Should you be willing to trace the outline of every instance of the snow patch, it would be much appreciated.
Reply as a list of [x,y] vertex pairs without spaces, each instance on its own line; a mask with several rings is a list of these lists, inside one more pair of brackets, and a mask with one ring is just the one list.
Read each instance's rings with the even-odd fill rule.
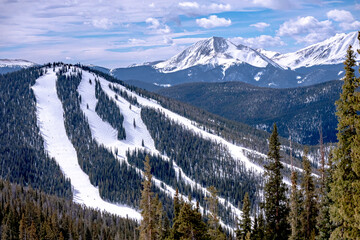
[[263,72],[259,72],[255,75],[254,79],[255,81],[259,81],[261,77],[263,74]]

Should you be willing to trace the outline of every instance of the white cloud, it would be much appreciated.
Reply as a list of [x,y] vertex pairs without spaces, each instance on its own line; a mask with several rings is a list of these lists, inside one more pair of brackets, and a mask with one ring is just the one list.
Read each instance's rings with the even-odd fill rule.
[[251,38],[244,38],[240,37],[230,38],[229,40],[234,43],[237,44],[242,44],[248,46],[252,48],[265,48],[277,46],[282,46],[287,45],[279,38],[281,37],[275,36],[275,37],[268,35],[262,35],[257,37]]
[[213,3],[209,6],[209,10],[210,9],[214,11],[230,11],[231,9],[231,5],[229,4],[219,4]]
[[149,24],[148,28],[154,30],[155,32],[153,33],[162,34],[167,34],[171,32],[171,31],[170,27],[165,24],[161,24],[158,19],[152,18],[147,18],[145,22]]
[[212,15],[208,17],[210,18],[206,18],[196,19],[196,22],[198,26],[208,29],[210,28],[221,27],[226,27],[231,25],[231,21],[230,19],[220,18],[219,19],[216,15]]
[[272,9],[287,9],[296,8],[300,6],[298,1],[284,0],[253,0],[253,3],[256,5]]
[[134,46],[138,45],[142,45],[146,43],[146,41],[142,39],[131,38],[127,41],[132,45],[136,45]]
[[257,23],[249,25],[253,27],[254,27],[261,31],[262,31],[266,28],[270,26],[270,24],[263,22],[259,22]]
[[327,20],[323,21],[319,21],[311,15],[306,17],[300,17],[287,21],[282,24],[277,32],[277,36],[289,36],[295,39],[299,43],[306,43],[310,44],[319,41],[321,41],[333,35],[334,33],[334,29],[331,21]]
[[211,14],[222,12],[230,11],[232,9],[230,4],[223,4],[213,3],[209,4],[208,2],[204,1],[203,0],[204,4],[200,4],[197,2],[182,2],[178,3],[178,6],[182,12],[183,13],[190,16],[195,16]]
[[360,28],[360,23],[359,21],[355,21],[351,23],[344,22],[340,23],[340,27],[343,29],[347,31],[348,30],[359,30]]
[[327,11],[327,16],[328,18],[338,22],[340,22],[339,25],[342,29],[346,31],[351,30],[356,30],[360,29],[360,22],[355,20],[353,16],[349,11],[335,9],[328,12]]
[[182,8],[193,8],[198,9],[200,7],[198,3],[196,2],[180,2],[178,5]]
[[353,22],[354,20],[353,15],[348,11],[335,9],[328,12],[327,11],[327,16],[328,18],[338,22]]
[[167,36],[164,36],[163,38],[164,42],[163,40],[164,43],[169,45],[173,44],[173,39]]
[[154,18],[147,18],[145,22],[151,25],[148,27],[151,29],[155,29],[159,28],[160,24],[159,20],[158,20]]
[[92,25],[97,28],[105,29],[109,29],[112,25],[113,23],[107,18],[103,18],[99,19],[93,19],[92,21]]

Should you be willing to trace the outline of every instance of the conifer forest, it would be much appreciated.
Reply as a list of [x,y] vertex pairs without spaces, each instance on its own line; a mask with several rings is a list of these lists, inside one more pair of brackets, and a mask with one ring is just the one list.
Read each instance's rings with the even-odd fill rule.
[[[58,62],[11,68],[7,66],[0,74],[0,239],[8,240],[212,240],[360,240],[360,61],[360,31],[356,31],[356,45],[346,45],[346,53],[341,72],[342,80],[318,81],[309,89],[302,83],[307,79],[324,76],[324,68],[333,73],[328,65],[321,70],[305,65],[300,70],[280,65],[282,54],[269,57],[264,49],[253,49],[242,45],[232,46],[229,40],[218,37],[202,40],[169,60],[109,70],[98,66]],[[231,62],[239,50],[257,59],[254,64],[265,61],[270,65],[258,72],[260,67],[245,63]],[[195,58],[215,51],[213,59],[221,58],[227,63],[219,70],[218,62],[192,66]],[[147,30],[167,31],[167,25],[150,17],[145,23],[152,25]],[[251,76],[259,84],[237,83],[231,79]],[[281,83],[285,78],[294,79],[278,90],[264,88]],[[183,7],[206,7],[195,2],[181,2]],[[211,78],[218,75],[232,82],[217,82]],[[230,96],[230,103],[222,108],[223,97]],[[180,81],[174,88],[163,83],[172,77],[171,84]],[[188,82],[199,74],[199,83]],[[267,77],[266,86],[259,82],[261,77]],[[261,100],[251,99],[252,91]],[[287,95],[276,101],[276,94]],[[142,78],[153,79],[154,83],[146,82]],[[299,86],[292,89],[295,78]],[[295,96],[288,104],[286,97]],[[247,94],[236,95],[239,89]],[[249,108],[246,113],[238,107]],[[137,40],[133,39],[128,43],[137,44]],[[257,115],[255,108],[264,111]],[[327,50],[321,47],[323,57]],[[314,44],[302,51],[313,49]],[[212,4],[207,9],[219,7]],[[310,104],[317,101],[314,108]],[[313,54],[306,51],[305,56]]]

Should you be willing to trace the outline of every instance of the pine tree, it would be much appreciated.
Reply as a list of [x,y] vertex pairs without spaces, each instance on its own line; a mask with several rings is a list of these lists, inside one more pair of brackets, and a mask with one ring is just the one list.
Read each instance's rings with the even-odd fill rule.
[[265,167],[265,175],[266,179],[264,189],[264,202],[263,206],[265,214],[265,235],[266,239],[278,239],[276,240],[288,239],[289,231],[289,225],[287,221],[288,215],[289,214],[288,203],[286,196],[286,187],[281,174],[281,170],[283,166],[280,161],[280,143],[278,138],[277,127],[275,123],[273,128],[274,128],[269,140],[269,147],[268,158],[270,163]]
[[251,229],[250,206],[250,201],[249,197],[248,192],[246,192],[244,198],[243,203],[242,214],[242,218],[240,222],[239,227],[236,234],[237,234],[237,239],[243,240],[244,239],[245,239],[248,233],[251,233]]
[[338,126],[338,135],[337,133],[338,142],[337,146],[333,152],[333,156],[335,167],[333,174],[333,182],[331,185],[330,197],[333,202],[330,208],[331,219],[335,223],[336,227],[331,235],[331,239],[357,239],[360,235],[360,148],[360,118],[359,114],[360,108],[360,99],[359,92],[356,92],[359,86],[360,79],[355,77],[354,68],[356,64],[354,52],[350,44],[347,52],[345,64],[345,74],[344,81],[340,98],[336,103],[337,108]]
[[316,220],[318,212],[317,208],[317,204],[315,192],[315,187],[312,175],[311,166],[310,162],[307,157],[308,149],[306,148],[304,152],[303,161],[303,165],[304,175],[303,180],[301,185],[303,198],[304,197],[301,217],[302,235],[305,239],[309,239],[310,240],[315,238],[316,230]]
[[140,206],[142,218],[143,218],[141,222],[140,229],[140,239],[145,240],[151,240],[155,239],[155,222],[154,218],[153,199],[153,193],[151,192],[151,188],[152,182],[151,184],[152,177],[151,173],[150,160],[148,156],[145,157],[144,166],[144,179],[142,183],[143,187],[142,191],[141,192],[141,199]]

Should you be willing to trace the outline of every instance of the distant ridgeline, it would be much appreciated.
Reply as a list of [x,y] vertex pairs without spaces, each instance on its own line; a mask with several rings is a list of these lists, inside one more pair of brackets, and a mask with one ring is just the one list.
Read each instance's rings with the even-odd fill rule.
[[[139,207],[142,176],[138,169],[144,170],[143,160],[147,154],[150,158],[151,170],[155,178],[160,181],[160,186],[153,186],[153,191],[158,195],[166,210],[169,220],[173,218],[173,202],[171,197],[163,191],[165,185],[178,190],[184,196],[190,196],[200,202],[200,206],[206,207],[204,189],[214,185],[219,191],[219,197],[225,199],[225,203],[220,205],[220,217],[225,224],[234,227],[237,220],[233,212],[228,211],[230,204],[241,207],[245,192],[249,193],[253,211],[259,203],[259,192],[262,188],[262,175],[246,168],[244,163],[233,158],[228,149],[222,144],[203,137],[177,122],[170,119],[163,113],[156,109],[143,106],[134,95],[158,102],[161,106],[188,119],[198,128],[244,148],[243,155],[260,167],[267,163],[266,155],[268,150],[269,133],[244,124],[227,119],[175,100],[128,85],[104,73],[77,64],[75,72],[69,73],[70,65],[56,63],[59,68],[56,89],[64,110],[64,123],[67,135],[76,151],[80,167],[89,177],[92,184],[98,187],[101,197],[109,201],[128,205],[136,209]],[[55,161],[47,156],[36,120],[36,101],[31,87],[35,84],[35,80],[44,74],[44,68],[36,67],[0,76],[0,99],[1,113],[0,144],[0,177],[19,184],[39,189],[49,194],[54,194],[68,199],[72,198],[70,181],[66,179]],[[97,142],[92,135],[88,120],[80,107],[82,100],[78,91],[78,87],[83,78],[81,69],[95,74],[110,82],[110,89],[115,97],[141,108],[141,117],[154,141],[156,149],[163,155],[154,155],[140,148],[126,153],[127,162],[118,160],[113,152]],[[109,98],[96,80],[97,98],[97,113],[104,122],[108,122],[113,128],[118,130],[118,140],[126,139],[123,114],[116,105],[114,99]],[[281,151],[283,163],[287,163],[283,171],[285,177],[290,178],[289,140],[281,139],[282,146]],[[293,143],[292,154],[295,166],[301,168],[302,145]],[[318,147],[311,147],[310,152],[313,166],[317,167]],[[183,171],[178,175],[174,170],[179,168]],[[126,91],[115,86],[126,86]],[[55,67],[50,64],[46,67]],[[190,180],[196,183],[195,187]]]

